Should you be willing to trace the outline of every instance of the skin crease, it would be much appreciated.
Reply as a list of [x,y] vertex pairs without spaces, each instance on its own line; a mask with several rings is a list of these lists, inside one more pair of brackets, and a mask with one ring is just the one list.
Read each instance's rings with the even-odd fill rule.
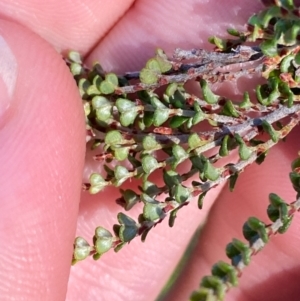
[[[156,1],[138,0],[133,5],[131,1],[64,1],[64,5],[56,0],[47,1],[47,6],[38,1],[23,1],[16,2],[0,1],[0,31],[18,61],[18,76],[11,106],[3,118],[0,130],[1,201],[0,222],[0,300],[112,300],[151,301],[155,299],[172,271],[198,225],[203,222],[212,204],[215,203],[200,241],[175,289],[166,300],[186,300],[189,294],[198,284],[201,277],[208,273],[211,265],[224,257],[224,247],[234,237],[241,238],[241,226],[249,216],[257,216],[267,221],[265,211],[269,192],[275,192],[290,201],[294,201],[295,195],[288,180],[289,165],[299,149],[296,129],[284,144],[280,143],[271,153],[262,167],[252,166],[239,179],[234,193],[229,193],[225,188],[220,197],[221,187],[215,189],[206,197],[203,211],[195,210],[196,204],[191,204],[180,212],[173,229],[169,229],[165,222],[150,232],[144,245],[137,238],[117,254],[110,252],[96,263],[90,258],[70,269],[73,238],[77,227],[77,234],[90,239],[96,226],[101,225],[109,229],[116,221],[116,214],[121,210],[114,202],[118,190],[108,189],[98,196],[80,195],[82,172],[97,168],[87,164],[83,169],[85,145],[83,114],[76,86],[59,54],[53,48],[64,51],[71,47],[85,54],[87,64],[99,59],[107,71],[124,72],[142,67],[146,59],[152,55],[156,46],[170,52],[175,48],[208,47],[206,40],[212,34],[223,35],[227,27],[242,26],[250,15],[261,7],[259,1],[226,1],[227,10],[220,1]],[[239,288],[231,290],[226,300],[250,301],[263,300],[267,294],[269,300],[297,300],[300,293],[295,283],[300,276],[299,259],[299,238],[300,218],[296,216],[290,229],[285,235],[275,237],[262,253],[256,256],[241,278]],[[139,210],[134,210],[128,214],[135,217]]]

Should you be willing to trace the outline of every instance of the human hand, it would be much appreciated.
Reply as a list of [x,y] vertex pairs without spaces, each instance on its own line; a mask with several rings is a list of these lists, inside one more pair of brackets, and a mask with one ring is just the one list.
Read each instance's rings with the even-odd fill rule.
[[[239,178],[235,192],[230,194],[225,188],[220,198],[221,187],[213,190],[205,199],[204,209],[200,212],[192,204],[181,211],[173,229],[162,223],[150,233],[144,245],[136,239],[117,254],[110,252],[97,262],[88,259],[70,268],[73,241],[77,224],[77,234],[86,237],[91,237],[96,226],[101,225],[109,229],[116,221],[116,214],[121,208],[114,203],[118,193],[116,189],[108,189],[96,196],[80,194],[85,147],[85,128],[81,102],[76,85],[60,56],[53,48],[63,52],[68,49],[75,49],[86,55],[87,64],[99,59],[106,71],[120,72],[138,70],[153,53],[156,47],[160,47],[171,53],[175,47],[188,48],[207,46],[207,38],[212,35],[223,35],[227,27],[244,24],[249,16],[260,8],[260,4],[249,1],[226,1],[226,8],[216,1],[167,1],[161,2],[138,0],[130,7],[133,1],[82,1],[77,3],[52,1],[46,3],[24,0],[20,3],[0,1],[0,14],[4,20],[0,22],[0,32],[5,41],[1,41],[0,69],[2,76],[0,110],[0,135],[1,139],[0,162],[2,168],[0,226],[1,247],[0,280],[0,300],[154,300],[166,282],[198,225],[204,221],[211,206],[218,198],[200,242],[180,282],[167,300],[185,300],[191,291],[198,286],[201,277],[209,272],[211,264],[224,257],[226,244],[234,237],[240,237],[242,224],[251,215],[264,217],[268,193],[274,191],[289,200],[295,200],[288,178],[289,165],[299,148],[295,134],[288,137],[288,142],[280,145],[272,152],[262,167],[252,166]],[[256,257],[241,279],[241,289],[232,290],[227,300],[261,300],[267,293],[269,298],[296,300],[296,284],[300,271],[297,265],[299,239],[296,234],[300,222],[298,217],[286,235],[275,238],[261,255]],[[10,95],[10,108],[5,110]]]

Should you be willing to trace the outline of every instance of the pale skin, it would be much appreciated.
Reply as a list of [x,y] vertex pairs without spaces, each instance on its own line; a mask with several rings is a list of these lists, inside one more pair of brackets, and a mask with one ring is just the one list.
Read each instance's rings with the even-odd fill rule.
[[[249,15],[261,7],[258,1],[226,1],[226,7],[219,1],[159,1],[137,0],[93,1],[46,1],[23,0],[18,3],[0,0],[0,33],[10,48],[18,63],[18,75],[10,107],[1,118],[0,131],[1,201],[0,222],[0,300],[110,300],[151,301],[155,299],[170,275],[196,228],[204,221],[211,205],[215,203],[202,236],[180,281],[166,300],[186,300],[192,290],[197,287],[201,277],[209,273],[210,267],[214,262],[225,258],[225,246],[234,237],[241,238],[241,226],[249,216],[257,216],[267,221],[266,212],[268,192],[275,192],[289,201],[295,201],[295,196],[288,179],[291,161],[295,158],[300,147],[297,129],[288,137],[286,144],[281,143],[272,151],[263,166],[251,166],[239,179],[234,194],[221,187],[214,190],[206,197],[203,211],[198,211],[194,203],[180,211],[173,230],[162,224],[151,231],[144,245],[137,239],[116,254],[112,251],[95,263],[91,258],[70,268],[74,235],[80,235],[90,240],[96,226],[101,225],[109,229],[116,223],[116,214],[122,209],[114,203],[118,190],[109,189],[94,197],[81,193],[81,186],[85,153],[85,131],[83,111],[76,86],[58,51],[75,49],[85,55],[88,65],[97,58],[108,71],[124,72],[137,70],[153,53],[156,46],[170,52],[174,48],[208,47],[206,40],[212,34],[222,35],[227,27],[244,25]],[[299,237],[300,217],[296,216],[287,234],[275,237],[262,253],[256,256],[241,278],[240,287],[231,291],[226,300],[250,301],[263,300],[266,295],[269,300],[298,300],[300,292],[298,284],[300,275],[299,254]],[[132,211],[131,216],[136,216],[138,210]],[[94,168],[89,165],[84,171]]]

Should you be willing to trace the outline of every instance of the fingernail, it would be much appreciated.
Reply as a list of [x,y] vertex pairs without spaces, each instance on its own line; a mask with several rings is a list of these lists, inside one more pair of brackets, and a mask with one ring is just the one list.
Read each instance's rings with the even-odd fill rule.
[[0,124],[3,119],[11,103],[15,88],[17,76],[17,61],[11,49],[5,40],[1,35],[0,37]]

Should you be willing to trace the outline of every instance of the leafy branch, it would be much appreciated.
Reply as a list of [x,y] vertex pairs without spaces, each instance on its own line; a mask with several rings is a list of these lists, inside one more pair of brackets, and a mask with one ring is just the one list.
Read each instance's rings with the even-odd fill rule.
[[278,233],[281,234],[285,233],[288,229],[296,212],[300,210],[300,168],[300,157],[292,162],[292,171],[290,174],[290,179],[297,194],[296,201],[289,203],[286,202],[277,195],[272,192],[269,196],[269,205],[267,209],[268,218],[273,222],[270,224],[266,224],[255,217],[250,217],[243,226],[243,234],[248,243],[245,243],[237,239],[233,239],[226,247],[226,255],[231,260],[231,264],[221,261],[217,263],[213,266],[211,271],[212,275],[203,277],[199,289],[191,294],[190,301],[215,300],[223,300],[227,291],[231,288],[238,285],[238,278],[244,268],[250,264],[251,257],[261,251],[268,242],[272,236]]
[[[138,191],[120,188],[120,198],[116,200],[127,212],[137,203],[143,203],[143,210],[136,221],[122,212],[117,215],[118,224],[114,225],[112,233],[100,226],[96,228],[92,245],[82,237],[76,237],[74,244],[73,264],[92,255],[95,260],[111,249],[119,250],[137,236],[144,240],[151,229],[168,217],[169,225],[173,226],[178,211],[194,199],[198,199],[198,208],[202,208],[205,195],[212,188],[227,180],[232,191],[239,174],[248,166],[254,162],[261,164],[271,148],[286,137],[299,122],[300,106],[300,44],[300,11],[291,0],[273,1],[261,12],[252,16],[248,22],[246,31],[228,30],[233,39],[209,38],[215,47],[213,51],[201,49],[184,50],[176,49],[171,59],[161,49],[157,49],[155,56],[147,61],[145,66],[140,72],[132,72],[119,76],[113,73],[105,73],[98,62],[90,69],[83,64],[79,54],[72,51],[66,60],[77,83],[86,115],[87,140],[98,153],[94,159],[104,165],[104,173],[91,173],[88,183],[83,183],[83,189],[93,194],[98,193],[108,186],[121,187],[124,182],[137,179],[142,182]],[[274,194],[270,194],[269,218],[274,223],[267,225],[253,217],[244,224],[243,233],[249,245],[235,239],[226,248],[227,255],[232,260],[231,265],[221,261],[212,268],[212,275],[202,280],[200,289],[192,295],[191,300],[222,300],[227,289],[237,284],[237,278],[242,268],[249,263],[251,256],[261,249],[274,233],[282,233],[288,228],[293,215],[300,207],[299,195],[294,203],[288,204]],[[216,94],[211,87],[215,82],[234,81],[243,75],[261,74],[263,83],[257,86],[254,94],[247,90],[239,101],[234,101],[224,96]],[[295,189],[299,193],[299,158],[293,164],[291,179]],[[185,83],[191,80],[198,82],[201,89],[201,96],[191,94],[186,90]],[[222,159],[235,151],[239,156],[238,161],[222,165]],[[161,172],[164,184],[160,187],[151,179],[154,171]],[[186,170],[180,173],[178,166],[186,162]],[[198,130],[204,124],[211,126],[209,131]],[[197,174],[199,179],[188,184],[188,180]],[[165,197],[162,202],[156,198],[161,195]],[[222,167],[215,167],[219,161]]]

